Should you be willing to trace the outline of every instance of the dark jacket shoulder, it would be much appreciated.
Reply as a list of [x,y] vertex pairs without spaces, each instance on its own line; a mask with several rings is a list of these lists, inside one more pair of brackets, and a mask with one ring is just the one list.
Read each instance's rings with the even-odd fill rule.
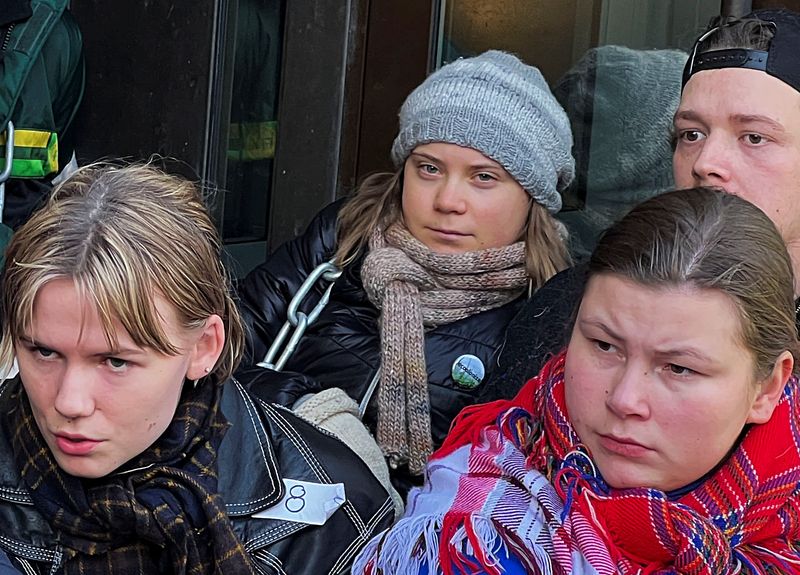
[[[243,279],[238,284],[239,307],[246,327],[247,343],[243,364],[247,366],[261,361],[286,318],[288,304],[314,268],[333,257],[336,247],[336,225],[338,214],[347,199],[340,199],[323,208],[312,220],[303,234],[281,245]],[[314,301],[323,293],[320,286],[308,299]]]
[[546,361],[566,347],[570,337],[573,321],[582,297],[587,277],[588,268],[586,264],[580,264],[557,273],[528,299],[508,325],[496,367],[482,393],[481,401],[490,401],[499,397],[512,398],[528,380],[538,374]]
[[49,573],[52,566],[60,564],[62,555],[56,536],[45,519],[37,511],[18,471],[12,446],[12,435],[9,424],[15,403],[12,393],[14,387],[13,380],[0,381],[0,550],[6,553],[11,563],[17,568],[26,573]]

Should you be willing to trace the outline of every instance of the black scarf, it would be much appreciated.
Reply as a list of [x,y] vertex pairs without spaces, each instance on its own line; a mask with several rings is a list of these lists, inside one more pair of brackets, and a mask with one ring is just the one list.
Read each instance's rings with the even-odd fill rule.
[[206,378],[196,388],[186,385],[172,422],[165,432],[152,446],[112,474],[96,480],[76,478],[58,467],[35,422],[28,399],[17,376],[13,392],[19,396],[18,408],[11,414],[12,438],[18,468],[37,508],[56,532],[65,553],[64,574],[142,575],[155,573],[188,574],[252,573],[256,572],[228,520],[223,502],[217,492],[216,452],[228,425],[218,408],[221,388]]

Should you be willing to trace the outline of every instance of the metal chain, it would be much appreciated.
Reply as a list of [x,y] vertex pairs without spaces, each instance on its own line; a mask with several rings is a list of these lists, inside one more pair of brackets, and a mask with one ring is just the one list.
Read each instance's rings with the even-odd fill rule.
[[5,199],[5,183],[10,177],[12,172],[14,151],[15,134],[15,130],[13,122],[9,120],[7,124],[6,133],[6,144],[5,163],[3,171],[0,174],[0,221],[2,221],[2,214],[4,209]]
[[[263,360],[256,365],[276,371],[281,371],[295,350],[302,336],[308,327],[314,323],[328,302],[334,283],[340,276],[342,272],[331,260],[318,265],[309,275],[289,302],[287,313],[288,317],[269,349]],[[318,280],[330,282],[316,306],[307,314],[299,309]],[[283,348],[277,361],[274,359]],[[287,337],[289,338],[284,347]]]

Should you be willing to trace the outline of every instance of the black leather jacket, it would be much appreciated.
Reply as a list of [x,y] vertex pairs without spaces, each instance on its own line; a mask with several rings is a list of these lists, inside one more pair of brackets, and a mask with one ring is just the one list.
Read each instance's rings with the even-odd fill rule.
[[[339,386],[365,409],[364,422],[374,434],[377,421],[377,394],[374,386],[380,365],[379,312],[367,297],[360,279],[360,261],[347,267],[336,282],[328,304],[303,337],[280,377],[259,368],[239,371],[240,381],[261,381],[270,400],[289,406],[305,394]],[[245,364],[261,361],[286,319],[288,303],[312,270],[333,256],[336,244],[336,219],[343,199],[323,209],[315,218],[303,235],[279,247],[266,261],[251,272],[239,285],[240,306],[248,330],[248,349]],[[437,447],[442,443],[455,416],[465,407],[474,403],[481,386],[470,388],[459,386],[451,375],[454,362],[465,353],[478,357],[485,368],[485,382],[494,365],[506,326],[521,306],[522,297],[503,306],[425,332],[425,353],[428,376],[433,442]],[[324,287],[319,283],[300,308],[307,312],[318,302]],[[404,475],[403,470],[392,473],[393,482],[402,494],[408,487],[398,478]],[[422,479],[405,475],[406,479],[416,483]]]
[[[219,488],[235,531],[264,574],[307,575],[347,573],[354,556],[371,537],[391,525],[394,515],[392,503],[385,490],[356,455],[334,437],[304,421],[283,408],[265,403],[236,382],[229,382],[223,389],[222,410],[232,425],[227,432],[220,447],[218,456]],[[61,552],[54,532],[33,505],[18,473],[9,441],[8,414],[14,407],[9,400],[8,385],[0,385],[0,548],[24,574],[56,574],[60,572]],[[346,502],[333,513],[321,527],[284,520],[255,518],[253,514],[275,506],[286,493],[282,479],[292,479],[323,484],[344,483]]]

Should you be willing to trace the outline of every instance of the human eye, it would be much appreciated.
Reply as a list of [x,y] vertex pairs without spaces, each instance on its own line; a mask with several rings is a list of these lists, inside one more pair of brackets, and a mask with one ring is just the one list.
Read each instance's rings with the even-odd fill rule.
[[481,172],[476,175],[477,180],[482,183],[490,183],[498,180],[498,178],[494,175],[490,173],[486,172]]
[[421,163],[418,166],[418,170],[424,175],[429,175],[427,176],[436,175],[440,172],[439,171],[438,167],[432,164],[428,163]]
[[665,371],[673,375],[680,376],[690,376],[699,373],[688,367],[673,363],[669,363],[664,366]]
[[614,345],[606,341],[597,339],[591,339],[592,343],[597,350],[604,353],[610,353],[615,351],[616,349]]
[[678,130],[678,141],[685,143],[694,143],[699,141],[705,138],[705,135],[701,131],[693,129]]
[[50,349],[43,347],[33,345],[35,346],[30,346],[30,349],[34,355],[40,359],[45,360],[51,360],[56,358],[57,354],[56,352]]
[[52,349],[36,344],[33,340],[27,339],[20,339],[18,342],[18,349],[30,355],[34,359],[40,361],[52,361],[58,357],[58,353]]
[[109,356],[104,359],[105,365],[111,369],[111,371],[118,373],[122,373],[126,371],[129,366],[130,365],[128,361],[117,357],[113,357]]
[[767,142],[767,138],[762,135],[757,133],[748,133],[743,136],[746,143],[753,146],[758,146],[762,145]]

